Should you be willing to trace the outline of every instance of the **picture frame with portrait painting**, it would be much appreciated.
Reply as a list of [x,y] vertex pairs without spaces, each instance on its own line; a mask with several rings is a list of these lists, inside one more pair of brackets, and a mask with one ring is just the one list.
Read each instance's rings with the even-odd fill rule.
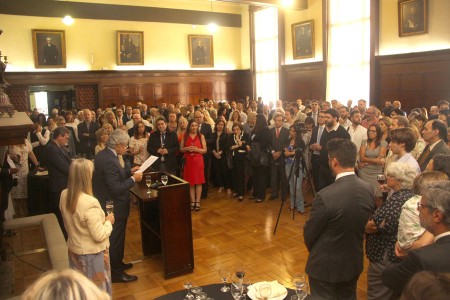
[[66,51],[65,30],[37,29],[32,29],[32,38],[34,61],[36,68],[66,68]]
[[291,25],[292,38],[293,54],[293,59],[299,59],[312,58],[315,56],[314,41],[314,20],[309,20],[307,21],[300,22]]
[[144,65],[144,31],[117,31],[117,65]]
[[191,68],[210,68],[214,67],[214,62],[213,39],[213,35],[188,35],[189,54],[190,64]]
[[428,32],[428,0],[400,0],[398,3],[398,12],[399,16],[398,18],[399,36],[402,37],[427,34]]

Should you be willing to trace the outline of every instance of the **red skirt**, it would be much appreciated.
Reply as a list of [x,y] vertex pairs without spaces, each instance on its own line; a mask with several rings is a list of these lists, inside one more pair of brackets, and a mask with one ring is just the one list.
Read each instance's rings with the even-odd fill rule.
[[205,183],[204,170],[204,166],[203,155],[199,153],[196,153],[192,156],[191,153],[185,153],[185,164],[183,172],[183,179],[187,181],[190,185],[194,185],[201,184]]

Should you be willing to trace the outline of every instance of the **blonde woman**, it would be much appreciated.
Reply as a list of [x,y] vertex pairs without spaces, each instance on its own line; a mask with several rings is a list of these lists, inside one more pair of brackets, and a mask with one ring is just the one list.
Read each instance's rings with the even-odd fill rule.
[[86,300],[94,299],[101,300],[108,300],[111,298],[108,294],[101,290],[88,279],[85,276],[74,270],[67,269],[60,271],[53,270],[45,273],[40,277],[30,286],[26,290],[20,298],[22,300],[36,300],[59,299]]
[[211,117],[208,111],[203,109],[204,110],[200,110],[203,112],[204,116],[204,121],[202,122],[210,124],[212,129],[214,129],[215,125],[215,123],[213,119]]
[[93,163],[89,160],[81,158],[73,161],[70,165],[68,183],[68,188],[62,191],[60,201],[60,208],[64,222],[68,235],[67,243],[69,251],[69,267],[79,271],[91,280],[101,289],[112,295],[111,275],[109,253],[109,239],[115,219],[113,213],[106,216],[98,200],[93,197],[92,186]]
[[107,129],[103,128],[101,128],[97,130],[95,134],[96,134],[97,144],[95,147],[95,155],[97,155],[97,153],[105,148],[106,142],[108,140],[109,136]]

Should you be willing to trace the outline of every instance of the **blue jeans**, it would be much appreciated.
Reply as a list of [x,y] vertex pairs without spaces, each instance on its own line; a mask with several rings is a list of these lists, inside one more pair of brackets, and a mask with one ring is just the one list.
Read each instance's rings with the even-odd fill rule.
[[[302,192],[302,188],[303,174],[302,170],[299,171],[299,175],[297,178],[295,175],[295,170],[293,170],[291,177],[288,183],[289,184],[290,200],[290,206],[291,208],[295,207],[297,211],[303,212],[305,211],[304,204],[304,200]],[[286,177],[289,178],[290,172],[294,165],[293,163],[290,164],[286,163],[285,167],[286,173]],[[295,180],[296,182],[296,196],[295,193]],[[295,195],[295,206],[294,204],[294,194]]]

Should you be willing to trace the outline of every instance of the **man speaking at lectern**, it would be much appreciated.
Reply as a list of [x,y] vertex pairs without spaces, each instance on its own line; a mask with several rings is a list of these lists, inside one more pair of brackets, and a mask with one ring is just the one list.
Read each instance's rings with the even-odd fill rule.
[[130,210],[130,198],[129,189],[133,186],[135,182],[140,182],[143,175],[142,173],[133,173],[140,167],[135,167],[132,169],[122,168],[119,162],[118,155],[122,155],[126,153],[129,137],[123,130],[117,129],[111,133],[111,134],[106,144],[106,148],[99,152],[95,157],[94,163],[93,186],[94,194],[105,211],[106,205],[106,201],[113,200],[114,208],[115,221],[110,239],[110,251],[111,275],[113,283],[122,282],[131,282],[137,280],[137,276],[125,274],[125,270],[132,268],[132,263],[123,263],[125,237],[127,222]]

